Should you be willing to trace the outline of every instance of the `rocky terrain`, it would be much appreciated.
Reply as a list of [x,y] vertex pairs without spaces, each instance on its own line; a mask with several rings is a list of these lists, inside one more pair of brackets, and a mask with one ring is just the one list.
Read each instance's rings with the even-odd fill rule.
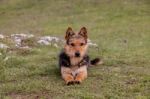
[[[25,34],[21,33],[23,34],[12,34],[8,36],[7,34],[7,36],[2,34],[0,34],[0,49],[7,49],[11,48],[13,46],[14,47],[19,48],[23,48],[28,49],[32,48],[33,43],[37,45],[50,45],[57,48],[62,46],[63,45],[65,41],[61,38],[52,36],[43,36],[39,37],[32,34]],[[93,43],[89,38],[88,40],[88,45],[93,47],[97,47],[99,46],[95,43]],[[5,42],[9,43],[9,40],[12,44],[13,43],[13,45],[11,45],[11,47],[8,45],[10,44],[6,44],[2,42],[7,41]]]

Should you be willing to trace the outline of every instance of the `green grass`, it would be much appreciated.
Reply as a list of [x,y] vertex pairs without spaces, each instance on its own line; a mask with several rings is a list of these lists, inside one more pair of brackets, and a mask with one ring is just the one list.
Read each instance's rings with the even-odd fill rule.
[[[83,26],[87,27],[89,32],[89,36],[91,40],[99,45],[101,51],[98,51],[93,48],[88,49],[91,57],[102,57],[104,61],[104,64],[96,67],[90,68],[88,78],[80,85],[66,86],[60,76],[57,63],[58,59],[57,56],[60,50],[50,46],[44,47],[34,46],[32,50],[26,52],[17,50],[15,53],[8,53],[4,51],[0,51],[3,55],[0,55],[0,97],[6,99],[14,99],[18,98],[33,99],[37,98],[44,99],[48,98],[59,99],[79,99],[127,99],[150,99],[150,41],[150,0],[113,0],[115,1],[107,0],[59,0],[3,0],[0,3],[0,33],[7,35],[15,33],[31,33],[38,36],[49,35],[62,37],[63,39],[67,27],[70,26],[76,31],[80,29]],[[1,42],[6,42],[12,44],[7,41],[0,41]],[[10,57],[7,60],[6,57]]]

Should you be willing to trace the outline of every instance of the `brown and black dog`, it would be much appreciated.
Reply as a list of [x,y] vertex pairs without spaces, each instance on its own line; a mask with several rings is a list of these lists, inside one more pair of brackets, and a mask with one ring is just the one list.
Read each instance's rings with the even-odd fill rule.
[[91,65],[95,65],[99,63],[100,61],[100,59],[98,58],[93,59],[95,60],[90,60],[89,56],[87,54],[87,50],[88,46],[87,41],[88,38],[87,33],[87,29],[84,27],[82,27],[80,31],[77,33],[74,32],[71,27],[69,27],[66,32],[66,37],[65,35],[66,43],[62,52],[60,53],[59,58],[59,64],[61,75],[67,85],[74,84],[74,83],[79,84],[86,78],[87,78],[87,68]]

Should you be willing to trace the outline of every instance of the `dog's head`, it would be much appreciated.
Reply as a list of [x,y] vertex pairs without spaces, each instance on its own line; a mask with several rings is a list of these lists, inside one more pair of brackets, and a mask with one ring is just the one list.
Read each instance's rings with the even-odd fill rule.
[[87,29],[84,27],[82,27],[78,33],[76,33],[71,29],[73,28],[69,27],[66,32],[66,37],[65,35],[66,42],[64,50],[65,48],[65,52],[68,56],[73,57],[82,57],[86,54],[88,45],[87,44],[87,37],[88,39],[87,33]]

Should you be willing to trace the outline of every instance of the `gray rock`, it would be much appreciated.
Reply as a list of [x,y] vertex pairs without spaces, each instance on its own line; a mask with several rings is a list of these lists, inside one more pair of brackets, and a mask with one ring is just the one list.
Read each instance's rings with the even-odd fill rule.
[[97,47],[99,46],[95,43],[93,43],[89,38],[87,42],[89,42],[87,44],[92,47]]
[[0,43],[0,49],[5,49],[9,48],[6,44]]
[[60,47],[58,45],[59,43],[63,43],[64,41],[61,39],[57,37],[47,36],[42,36],[44,37],[40,37],[38,41],[36,42],[42,45],[51,45],[57,48]]
[[25,34],[21,33],[23,34],[12,34],[11,37],[14,41],[16,45],[14,46],[18,47],[22,46],[21,43],[22,40],[25,39],[31,38],[35,36],[32,34]]
[[4,39],[4,35],[2,34],[0,34],[0,39]]

